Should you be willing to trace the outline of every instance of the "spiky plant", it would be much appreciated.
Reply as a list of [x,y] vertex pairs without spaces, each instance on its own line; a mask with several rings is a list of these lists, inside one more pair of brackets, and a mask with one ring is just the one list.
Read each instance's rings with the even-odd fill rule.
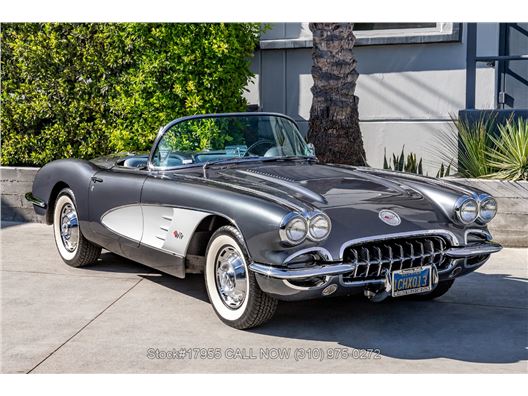
[[453,116],[451,117],[458,139],[454,138],[455,134],[450,131],[441,131],[436,138],[439,148],[440,161],[451,164],[454,159],[458,160],[458,174],[463,177],[482,177],[493,172],[493,168],[489,165],[489,160],[487,156],[488,149],[492,144],[491,137],[493,134],[493,127],[496,116],[489,117],[481,116],[475,123],[463,118],[458,119]]
[[385,148],[384,161],[383,168],[397,171],[404,172],[413,173],[422,175],[423,171],[422,158],[417,161],[417,157],[415,153],[409,153],[406,158],[403,145],[402,149],[401,154],[397,156],[394,154],[392,154],[392,160],[387,160],[386,151]]
[[444,163],[441,163],[441,166],[436,175],[436,178],[440,178],[448,176],[450,176],[451,168],[451,164],[450,162],[446,168],[444,165]]
[[528,180],[528,121],[520,117],[516,120],[510,119],[504,124],[498,127],[500,132],[498,136],[490,136],[493,144],[487,151],[490,166],[497,170],[489,174],[485,177],[512,180]]

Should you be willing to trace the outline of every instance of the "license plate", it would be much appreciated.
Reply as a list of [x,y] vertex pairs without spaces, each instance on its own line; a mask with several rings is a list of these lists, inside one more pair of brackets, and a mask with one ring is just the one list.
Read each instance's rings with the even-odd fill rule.
[[413,294],[428,292],[432,290],[432,284],[431,280],[432,268],[431,266],[424,266],[394,271],[392,274],[392,296],[395,297],[403,296]]

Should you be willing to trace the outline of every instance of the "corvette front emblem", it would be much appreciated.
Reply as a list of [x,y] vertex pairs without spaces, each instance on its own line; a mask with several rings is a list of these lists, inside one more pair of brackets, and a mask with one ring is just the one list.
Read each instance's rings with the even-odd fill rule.
[[379,213],[379,218],[388,225],[395,226],[399,225],[401,222],[401,220],[398,214],[390,210],[381,210]]

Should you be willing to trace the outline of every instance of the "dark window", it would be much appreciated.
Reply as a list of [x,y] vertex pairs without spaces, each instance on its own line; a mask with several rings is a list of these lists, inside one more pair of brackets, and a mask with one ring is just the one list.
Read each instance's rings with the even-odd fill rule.
[[[498,62],[499,79],[498,84],[499,88],[498,99],[498,107],[504,109],[513,109],[528,108],[528,60],[512,60]],[[502,23],[500,30],[500,44],[499,55],[504,56],[528,56],[528,23]]]
[[354,23],[354,30],[358,31],[373,30],[380,30],[403,29],[411,29],[430,28],[434,28],[438,25],[435,23]]

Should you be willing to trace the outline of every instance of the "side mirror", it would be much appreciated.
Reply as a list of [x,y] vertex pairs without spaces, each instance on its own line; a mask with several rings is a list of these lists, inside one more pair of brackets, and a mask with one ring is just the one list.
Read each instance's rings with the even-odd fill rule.
[[315,148],[313,144],[314,143],[307,143],[308,150],[308,154],[312,156],[315,156]]

